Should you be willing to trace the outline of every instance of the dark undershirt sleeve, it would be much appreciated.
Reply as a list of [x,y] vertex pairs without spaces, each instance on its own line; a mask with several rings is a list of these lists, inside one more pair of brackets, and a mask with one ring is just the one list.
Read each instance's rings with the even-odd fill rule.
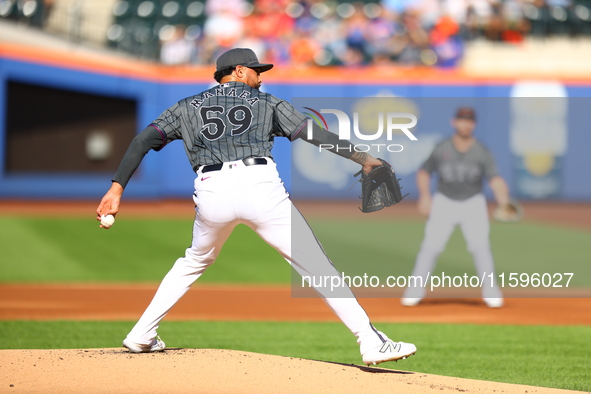
[[112,181],[119,183],[124,188],[143,159],[150,149],[157,151],[163,148],[166,143],[166,140],[162,133],[151,125],[146,128],[132,140],[124,156]]
[[348,140],[340,140],[337,134],[331,132],[320,127],[316,123],[312,122],[312,138],[308,139],[308,131],[306,125],[301,129],[293,139],[300,139],[317,146],[321,147],[321,149],[329,151],[345,158],[349,159],[354,152],[354,146]]

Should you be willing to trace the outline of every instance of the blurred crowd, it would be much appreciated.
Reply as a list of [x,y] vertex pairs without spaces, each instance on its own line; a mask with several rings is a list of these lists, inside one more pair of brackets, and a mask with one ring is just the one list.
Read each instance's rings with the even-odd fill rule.
[[518,43],[528,34],[547,36],[556,33],[577,34],[576,29],[571,27],[558,33],[551,23],[556,9],[568,14],[561,19],[559,14],[555,26],[571,17],[585,23],[585,16],[589,19],[588,10],[578,19],[574,13],[577,5],[568,0],[383,0],[379,3],[367,2],[349,3],[326,0],[257,0],[250,2],[243,0],[208,0],[205,5],[206,18],[202,31],[197,37],[184,34],[184,26],[177,26],[176,34],[161,42],[161,61],[166,64],[192,63],[209,65],[223,51],[231,47],[251,47],[265,61],[277,64],[303,67],[313,65],[325,66],[332,65],[354,66],[395,64],[413,66],[420,65],[444,67],[455,67],[461,59],[465,42],[479,39],[503,42]]
[[[318,66],[338,66],[357,67],[369,65],[381,65],[455,67],[461,61],[466,43],[475,40],[517,44],[527,36],[546,37],[554,35],[577,36],[591,36],[591,0],[117,0],[114,4],[111,23],[106,33],[108,46],[141,58],[156,60],[168,65],[196,64],[211,65],[220,53],[231,47],[251,47],[264,61],[297,67]],[[55,4],[66,4],[60,8],[68,14],[57,25],[74,26],[70,17],[74,10],[95,5],[103,0],[0,0],[0,18],[14,19],[35,26],[41,26]],[[80,17],[80,32],[93,30],[82,26],[92,24],[94,18]],[[99,36],[104,37],[104,29]]]

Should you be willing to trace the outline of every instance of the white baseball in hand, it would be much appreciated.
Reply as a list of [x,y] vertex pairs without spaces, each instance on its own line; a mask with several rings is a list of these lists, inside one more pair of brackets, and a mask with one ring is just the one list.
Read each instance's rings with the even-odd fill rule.
[[101,225],[105,228],[109,228],[113,225],[115,221],[115,217],[113,215],[109,214],[110,215],[101,215],[101,222],[100,220]]

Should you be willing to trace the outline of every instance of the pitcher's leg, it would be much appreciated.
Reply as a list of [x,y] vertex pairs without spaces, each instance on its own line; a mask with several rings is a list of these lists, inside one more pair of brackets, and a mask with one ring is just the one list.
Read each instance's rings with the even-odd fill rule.
[[233,229],[233,225],[212,225],[201,220],[197,214],[194,224],[192,246],[186,250],[185,256],[176,260],[175,264],[163,279],[153,299],[137,323],[128,335],[128,339],[139,344],[149,344],[155,336],[160,322],[191,286],[215,260],[224,243]]
[[[278,210],[279,214],[274,219],[253,225],[253,229],[268,243],[279,251],[282,255],[302,277],[326,276],[340,276],[325,253],[310,227],[301,214],[293,205],[290,200],[286,200]],[[314,288],[321,296],[328,306],[358,339],[362,353],[367,350],[383,344],[388,338],[376,330],[371,324],[368,315],[358,302],[349,287],[340,287],[337,293],[331,293],[330,288],[322,287]]]

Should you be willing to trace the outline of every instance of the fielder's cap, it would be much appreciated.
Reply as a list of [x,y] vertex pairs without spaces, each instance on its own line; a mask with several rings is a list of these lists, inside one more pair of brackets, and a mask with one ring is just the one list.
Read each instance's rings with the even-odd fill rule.
[[239,65],[251,68],[259,68],[261,73],[270,70],[273,66],[273,64],[266,64],[260,63],[254,51],[248,48],[234,48],[220,55],[216,62],[216,70],[218,71],[225,68],[231,67],[235,67]]
[[460,107],[456,112],[455,118],[458,119],[463,119],[476,120],[476,115],[474,109],[470,107]]

